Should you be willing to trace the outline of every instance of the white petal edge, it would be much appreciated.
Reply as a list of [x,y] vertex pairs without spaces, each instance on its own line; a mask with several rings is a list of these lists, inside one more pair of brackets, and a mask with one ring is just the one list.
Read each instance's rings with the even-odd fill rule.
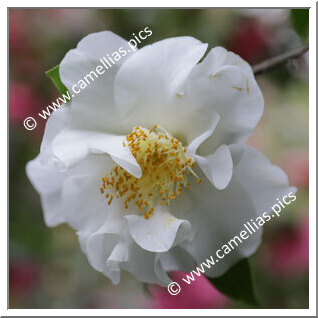
[[232,176],[233,170],[233,163],[230,150],[227,145],[222,145],[211,154],[204,156],[197,155],[196,152],[201,144],[210,137],[213,133],[221,117],[214,111],[211,128],[193,140],[188,147],[187,153],[196,161],[209,180],[216,188],[221,190],[226,188],[230,181]]
[[121,67],[115,78],[114,88],[116,104],[125,123],[129,126],[133,126],[138,124],[146,127],[158,123],[170,132],[173,127],[170,122],[172,115],[167,118],[167,111],[171,114],[176,114],[174,123],[178,125],[178,118],[177,114],[179,109],[174,109],[173,104],[175,100],[176,94],[185,81],[191,71],[206,51],[207,45],[191,37],[177,37],[163,40],[144,47],[137,52],[126,61]]
[[125,136],[112,135],[96,132],[73,130],[64,130],[53,140],[53,151],[57,158],[58,158],[68,167],[77,163],[86,156],[89,152],[96,153],[108,153],[114,161],[123,168],[137,178],[141,177],[142,173],[141,169],[136,160],[132,154],[128,145],[124,146],[126,140]]
[[190,74],[186,84],[186,88],[185,92],[191,100],[196,101],[203,109],[207,108],[215,110],[220,114],[221,118],[220,122],[214,133],[214,138],[209,140],[204,146],[209,149],[201,149],[204,154],[208,154],[211,149],[215,150],[222,144],[229,145],[244,140],[247,136],[251,134],[254,128],[260,119],[263,112],[264,101],[262,94],[253,74],[250,65],[239,56],[220,47],[214,47],[207,55],[202,62],[197,65]]
[[262,153],[252,147],[242,144],[236,144],[234,145],[230,145],[230,149],[232,154],[236,152],[239,146],[242,148],[239,160],[234,169],[233,177],[239,182],[244,189],[250,193],[255,206],[256,210],[262,213],[265,211],[270,211],[272,206],[277,203],[276,199],[280,199],[292,191],[293,194],[297,192],[297,188],[289,185],[288,178],[284,171],[280,168],[272,164],[269,159],[265,157]]
[[177,219],[161,207],[156,207],[154,213],[149,219],[145,219],[143,216],[133,215],[124,216],[127,220],[130,234],[137,244],[144,249],[151,252],[160,252],[160,253],[168,251],[176,241],[179,243],[187,238],[191,229],[191,225],[187,220]]
[[[70,91],[73,84],[77,83],[82,78],[78,75],[86,75],[76,70],[76,66],[73,62],[84,58],[92,64],[96,64],[95,67],[101,63],[99,59],[118,51],[120,48],[124,48],[128,52],[126,56],[117,61],[115,65],[118,65],[124,62],[128,57],[135,52],[131,49],[126,40],[110,31],[102,31],[100,32],[92,33],[86,36],[78,43],[76,48],[69,51],[60,63],[60,76],[63,83]],[[89,74],[92,70],[88,70]]]
[[222,144],[213,154],[206,156],[202,156],[194,155],[193,157],[198,164],[209,180],[217,189],[221,190],[225,189],[228,185],[232,177],[233,171],[233,163],[230,150],[228,146]]

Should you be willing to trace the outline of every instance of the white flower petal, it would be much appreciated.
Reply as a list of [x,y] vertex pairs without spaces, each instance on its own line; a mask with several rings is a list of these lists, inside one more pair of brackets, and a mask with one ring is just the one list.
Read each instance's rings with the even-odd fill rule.
[[187,152],[191,155],[192,155],[196,154],[197,150],[202,143],[210,137],[213,133],[220,119],[220,117],[217,112],[213,112],[212,122],[209,129],[199,136],[197,137],[193,140],[191,142],[187,148]]
[[[103,56],[107,57],[107,54],[112,57],[113,52],[118,52],[119,48],[126,49],[128,57],[134,53],[126,40],[121,37],[110,31],[100,31],[102,32],[91,33],[85,37],[78,43],[77,48],[80,52],[84,54],[89,58],[97,61]],[[117,65],[123,63],[127,57],[123,55],[123,58],[115,61]],[[139,49],[135,48],[136,52]]]
[[125,216],[128,222],[129,231],[132,237],[136,242],[139,245],[144,249],[153,252],[164,252],[170,249],[177,240],[179,242],[185,240],[190,230],[190,225],[188,221],[175,218],[175,217],[161,207],[156,207],[152,216],[148,219],[144,219],[144,217],[136,215],[129,215]]
[[[35,188],[39,190],[43,207],[45,221],[48,226],[55,226],[60,223],[67,222],[76,229],[91,228],[97,229],[109,213],[109,208],[105,199],[100,193],[101,177],[108,171],[112,165],[112,160],[99,155],[89,155],[77,165],[67,169],[62,169],[59,164],[43,165],[40,162],[39,157],[29,163],[27,167],[27,174]],[[116,204],[112,206],[116,210]]]
[[156,276],[157,278],[158,276],[159,284],[159,285],[164,286],[165,286],[169,285],[172,281],[171,279],[164,268],[161,260],[160,257],[163,254],[161,253],[155,253],[155,264],[154,268]]
[[[246,145],[241,145],[243,151],[239,161],[234,171],[234,178],[250,193],[256,209],[261,213],[265,211],[269,211],[273,205],[277,203],[277,198],[279,199],[291,192],[296,194],[297,188],[289,186],[287,175],[279,167],[272,165],[268,159],[265,156],[255,149]],[[232,154],[234,149],[232,144],[230,147]]]
[[211,50],[202,63],[198,64],[190,74],[185,89],[186,93],[190,100],[195,101],[200,104],[202,109],[209,108],[214,110],[220,115],[221,119],[211,139],[204,145],[205,149],[203,154],[208,154],[223,144],[230,145],[247,137],[252,131],[258,122],[262,114],[264,102],[261,92],[256,82],[250,66],[242,59],[237,55],[222,48],[216,47]]
[[204,156],[197,155],[196,153],[201,144],[205,142],[212,134],[215,129],[220,118],[218,114],[215,112],[212,123],[211,128],[193,140],[188,147],[187,153],[197,162],[202,170],[213,185],[218,189],[224,189],[228,184],[232,176],[233,164],[231,154],[229,149],[227,146],[223,145],[216,149],[214,153]]
[[130,253],[130,259],[128,265],[127,263],[127,268],[123,267],[138,279],[142,282],[155,284],[164,285],[170,282],[169,278],[162,268],[161,264],[156,253],[152,253],[143,249],[139,245],[134,242],[131,246]]
[[[132,56],[124,63],[116,76],[114,88],[116,104],[122,118],[128,127],[139,125],[150,128],[155,124],[159,124],[171,133],[174,134],[178,127],[189,123],[189,114],[196,107],[185,106],[177,101],[179,101],[178,95],[182,100],[182,88],[189,73],[205,52],[207,45],[191,37],[174,38],[167,39],[145,47],[141,49]],[[188,117],[186,122],[183,117]]]
[[[217,191],[210,187],[206,179],[200,185],[194,184],[187,203],[188,209],[183,209],[186,213],[182,217],[189,220],[193,228],[193,237],[181,245],[200,263],[212,255],[215,259],[215,252],[227,243],[245,229],[244,224],[252,219],[254,221],[265,212],[270,215],[272,205],[277,203],[276,199],[291,192],[295,193],[295,188],[289,187],[287,177],[281,169],[273,165],[261,154],[253,148],[239,144],[229,146],[235,161],[233,176],[227,188],[222,191]],[[232,242],[234,249],[205,273],[211,277],[216,277],[221,275],[237,261],[254,253],[260,243],[262,230],[261,226],[257,231],[244,240],[237,246]]]
[[[126,55],[119,59],[110,67],[105,63],[109,68],[101,77],[107,74],[111,69],[116,68],[134,53],[130,48],[126,40],[109,31],[98,32],[90,34],[83,38],[78,44],[76,48],[69,51],[61,62],[60,65],[60,76],[63,83],[70,91],[72,89],[72,85],[78,82],[82,78],[96,68],[97,65],[103,65],[100,59],[104,57],[108,59],[113,53],[118,52],[120,48],[126,50]],[[87,69],[88,65],[95,66]]]
[[244,150],[244,144],[236,143],[238,144],[232,144],[229,146],[231,153],[233,164],[233,166],[236,166],[240,161],[242,157]]
[[211,155],[203,156],[194,155],[193,157],[198,164],[209,180],[216,188],[221,190],[226,188],[231,180],[233,169],[233,164],[231,154],[228,146],[222,145]]
[[57,173],[56,167],[52,164],[50,165],[46,164],[42,164],[38,157],[33,160],[29,162],[26,167],[26,172],[34,187],[40,194],[44,195],[55,192],[59,190],[63,181],[65,177],[65,172]]
[[177,271],[182,271],[189,272],[195,268],[196,264],[193,258],[190,254],[180,247],[178,246],[177,246],[172,248],[168,251],[166,253],[160,254],[160,260],[163,267],[166,272]]
[[111,233],[100,235],[101,234],[96,234],[85,236],[81,233],[78,233],[79,238],[83,250],[86,254],[89,262],[94,269],[98,271],[102,272],[112,280],[113,284],[118,284],[120,278],[118,270],[111,270],[106,267],[106,261],[116,247],[117,244],[120,238],[119,236]]
[[75,229],[79,231],[86,231],[97,232],[101,227],[108,233],[117,233],[117,229],[120,228],[120,223],[123,217],[121,213],[123,207],[120,201],[114,200],[111,206],[108,205],[105,196],[100,193],[101,177],[105,171],[103,167],[107,169],[109,168],[106,160],[105,160],[99,156],[98,160],[95,160],[97,165],[91,165],[92,173],[82,173],[81,175],[70,177],[63,183],[63,187],[61,193],[61,204],[65,217],[65,221],[71,225]]
[[[192,186],[192,190],[189,194],[191,204],[190,211],[183,217],[189,220],[192,226],[192,237],[180,245],[191,254],[199,265],[212,255],[216,259],[215,254],[217,250],[222,248],[222,245],[226,244],[235,236],[239,235],[242,230],[245,230],[244,223],[257,217],[257,212],[249,195],[237,181],[232,178],[231,182],[226,189],[221,191],[217,190],[211,186],[207,179],[204,179],[201,184]],[[245,257],[249,257],[256,250],[260,243],[262,231],[261,229],[237,246],[221,260],[215,263],[205,274],[210,277],[216,277],[223,274],[235,263],[239,260]]]
[[[71,103],[67,104],[72,119],[71,124],[74,129],[80,129],[78,128],[122,133],[124,129],[120,124],[119,116],[114,105],[113,88],[114,77],[120,66],[133,52],[126,41],[120,37],[109,31],[104,31],[91,34],[85,37],[78,43],[77,48],[70,50],[61,62],[59,70],[61,79],[63,83],[74,97]],[[121,57],[113,66],[109,59],[113,53],[118,52],[120,48],[126,51],[126,55]],[[107,70],[100,59],[105,57],[112,67],[108,66],[106,61],[102,60],[108,68]],[[103,67],[99,74],[96,69],[98,66]],[[73,93],[73,85],[77,85],[75,87]]]
[[72,130],[64,130],[53,140],[53,151],[57,158],[63,162],[68,167],[74,165],[87,156],[89,152],[96,153],[106,153],[110,155],[115,162],[137,178],[140,178],[142,173],[141,169],[136,160],[132,154],[128,145],[124,146],[124,142],[126,141],[126,137],[95,132]]
[[66,222],[65,214],[63,209],[61,207],[61,195],[59,191],[55,191],[57,192],[50,193],[46,195],[41,195],[41,200],[43,211],[44,216],[44,220],[47,226],[52,227],[56,226],[62,223]]
[[126,227],[122,226],[122,233],[117,235],[113,233],[108,233],[106,228],[100,230],[94,233],[90,234],[83,232],[78,232],[79,238],[83,252],[87,255],[89,261],[93,268],[103,273],[112,280],[113,284],[118,284],[120,280],[120,276],[121,270],[126,270],[136,277],[140,282],[164,285],[170,282],[168,276],[163,270],[156,254],[144,250],[129,238]]
[[26,167],[26,172],[32,184],[41,196],[41,200],[43,208],[45,221],[48,226],[55,226],[61,223],[65,222],[65,216],[63,215],[63,211],[60,207],[60,194],[62,185],[66,176],[65,171],[58,171],[57,166],[53,164],[42,164],[40,158],[42,156],[38,156],[38,157],[28,163]]

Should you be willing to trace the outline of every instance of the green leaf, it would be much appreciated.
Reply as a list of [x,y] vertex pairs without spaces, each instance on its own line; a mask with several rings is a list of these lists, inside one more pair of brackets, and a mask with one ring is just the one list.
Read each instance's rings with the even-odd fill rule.
[[208,278],[211,283],[221,292],[227,296],[234,299],[243,301],[248,304],[258,306],[258,304],[255,297],[250,267],[248,259],[243,259],[228,270],[223,276],[216,278]]
[[292,9],[291,12],[290,16],[291,18],[291,22],[296,32],[304,39],[308,39],[309,27],[309,9]]
[[66,94],[68,90],[67,89],[65,85],[62,82],[60,78],[59,69],[59,64],[51,69],[45,72],[46,76],[50,78],[58,90],[59,90],[60,94]]

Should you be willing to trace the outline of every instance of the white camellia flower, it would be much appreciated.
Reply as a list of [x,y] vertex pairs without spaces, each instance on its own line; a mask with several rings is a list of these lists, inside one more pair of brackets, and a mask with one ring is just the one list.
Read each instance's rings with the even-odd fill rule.
[[[288,179],[282,170],[272,165],[261,153],[242,143],[252,132],[263,112],[263,98],[250,66],[238,56],[220,47],[213,48],[199,64],[208,46],[191,37],[178,37],[164,40],[132,52],[118,62],[72,100],[51,115],[47,123],[39,156],[27,164],[27,174],[41,197],[45,220],[49,227],[65,222],[77,231],[81,247],[93,267],[111,279],[114,284],[119,283],[121,270],[126,270],[143,282],[165,285],[171,282],[167,272],[174,270],[190,271],[241,231],[244,223],[261,215],[276,202],[276,198],[295,190],[288,186]],[[89,35],[80,41],[77,48],[68,52],[60,65],[60,78],[68,89],[100,64],[99,58],[124,47],[128,52],[127,42],[111,32],[101,32]],[[205,273],[210,277],[221,276],[238,260],[250,256],[262,241],[260,229]]]

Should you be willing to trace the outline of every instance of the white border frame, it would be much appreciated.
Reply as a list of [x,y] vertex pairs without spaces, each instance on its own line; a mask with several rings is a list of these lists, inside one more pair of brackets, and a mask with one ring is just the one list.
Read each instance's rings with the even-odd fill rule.
[[[310,243],[309,247],[310,255],[309,276],[309,309],[200,309],[196,310],[182,309],[89,309],[7,309],[8,291],[7,285],[8,239],[7,217],[8,203],[7,197],[8,193],[7,180],[1,178],[1,202],[7,203],[1,213],[0,232],[0,241],[1,255],[6,255],[6,261],[2,261],[0,265],[1,278],[0,283],[0,316],[57,316],[61,315],[68,316],[106,316],[110,315],[117,316],[123,315],[140,316],[156,316],[165,315],[188,316],[227,316],[231,315],[240,316],[316,316],[316,8],[316,1],[287,1],[273,0],[254,2],[256,1],[243,1],[238,2],[223,0],[220,7],[216,2],[198,0],[186,3],[170,0],[154,1],[150,2],[138,0],[133,3],[134,7],[204,7],[209,8],[212,4],[214,8],[236,7],[237,3],[242,7],[265,8],[274,7],[310,7],[310,30],[309,41],[310,45],[309,56],[310,65],[309,70],[309,141],[310,175],[309,187]],[[31,0],[26,3],[18,0],[6,1],[5,6],[1,5],[1,43],[8,43],[7,36],[7,7],[22,7],[26,4],[30,7],[42,7],[43,2],[39,0]],[[0,138],[4,147],[8,139],[8,126],[6,108],[8,93],[8,80],[6,84],[3,76],[1,86],[3,100],[1,110],[1,118],[2,122]],[[95,7],[106,8],[131,6],[132,2],[119,0],[111,3],[104,1],[90,0],[90,4]],[[82,4],[78,1],[54,0],[54,7],[75,7]],[[7,51],[1,50],[2,74],[8,74]],[[8,157],[1,156],[1,164],[2,175],[8,176]]]

